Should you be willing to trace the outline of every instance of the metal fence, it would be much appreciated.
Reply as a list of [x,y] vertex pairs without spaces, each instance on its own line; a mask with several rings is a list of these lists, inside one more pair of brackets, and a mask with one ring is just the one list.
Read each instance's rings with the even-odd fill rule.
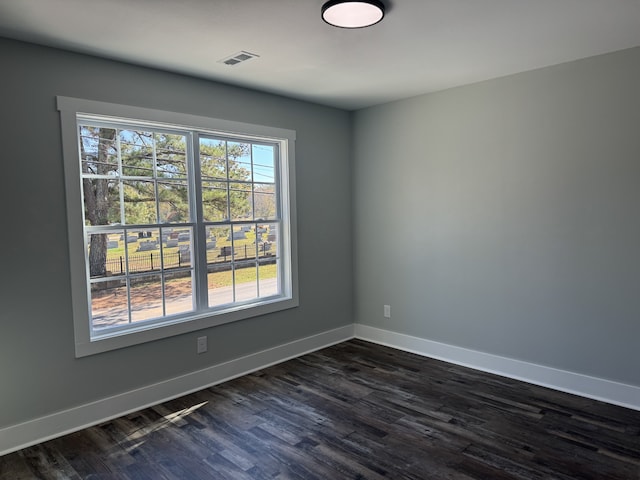
[[[163,251],[161,256],[160,250],[150,252],[130,254],[128,258],[128,273],[139,273],[157,271],[161,269],[168,270],[191,266],[191,254],[190,250],[172,251]],[[256,250],[255,245],[244,245],[234,248],[227,246],[207,250],[207,264],[216,264],[229,263],[232,261],[256,259]],[[127,273],[127,259],[123,256],[108,257],[106,261],[106,270],[111,275],[119,275]],[[259,245],[258,259],[275,257],[275,252],[271,252],[272,244],[265,242]]]
[[[163,252],[162,259],[159,251],[146,253],[132,254],[128,256],[128,269],[130,273],[136,273],[163,269],[177,268],[190,265],[190,259],[188,253],[184,255],[185,252]],[[124,274],[127,269],[126,260],[124,256],[107,258],[106,263],[106,270],[114,274]]]

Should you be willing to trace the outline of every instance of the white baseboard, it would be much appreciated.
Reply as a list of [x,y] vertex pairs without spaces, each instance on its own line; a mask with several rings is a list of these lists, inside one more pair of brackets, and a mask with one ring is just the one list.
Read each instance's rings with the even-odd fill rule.
[[353,338],[354,326],[348,325],[235,359],[230,361],[137,389],[15,425],[0,429],[0,456],[48,440],[92,426],[117,417],[233,379],[252,372]]
[[530,383],[633,409],[640,410],[640,387],[620,383],[567,371],[557,369],[481,352],[381,329],[361,324],[355,324],[355,337],[364,340],[420,355]]
[[346,326],[301,339],[168,380],[15,425],[0,429],[0,456],[154,405],[212,386],[267,367],[353,338],[357,338],[375,343],[491,373],[633,409],[640,410],[640,387],[620,383],[498,356],[364,325],[356,324]]

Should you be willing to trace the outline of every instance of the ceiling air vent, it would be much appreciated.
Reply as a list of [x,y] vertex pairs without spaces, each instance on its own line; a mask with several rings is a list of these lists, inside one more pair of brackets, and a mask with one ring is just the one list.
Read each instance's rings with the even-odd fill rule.
[[226,65],[233,66],[248,60],[255,57],[259,57],[259,55],[245,51],[241,51],[233,55],[218,61]]

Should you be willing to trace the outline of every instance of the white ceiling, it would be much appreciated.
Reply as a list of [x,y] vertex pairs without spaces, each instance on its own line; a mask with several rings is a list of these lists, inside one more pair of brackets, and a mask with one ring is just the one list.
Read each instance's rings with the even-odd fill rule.
[[[4,36],[188,74],[347,109],[354,109],[640,45],[640,0],[383,0],[389,9],[382,22],[370,28],[353,30],[338,29],[325,24],[319,16],[323,0],[0,0],[0,36]],[[232,67],[217,62],[243,49],[261,56]]]

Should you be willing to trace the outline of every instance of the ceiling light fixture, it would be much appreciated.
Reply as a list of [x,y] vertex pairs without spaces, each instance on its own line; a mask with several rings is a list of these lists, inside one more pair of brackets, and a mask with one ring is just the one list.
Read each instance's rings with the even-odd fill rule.
[[385,13],[385,8],[383,2],[376,0],[330,0],[325,3],[322,8],[322,17],[325,22],[333,26],[344,28],[361,28],[373,25],[381,21]]

